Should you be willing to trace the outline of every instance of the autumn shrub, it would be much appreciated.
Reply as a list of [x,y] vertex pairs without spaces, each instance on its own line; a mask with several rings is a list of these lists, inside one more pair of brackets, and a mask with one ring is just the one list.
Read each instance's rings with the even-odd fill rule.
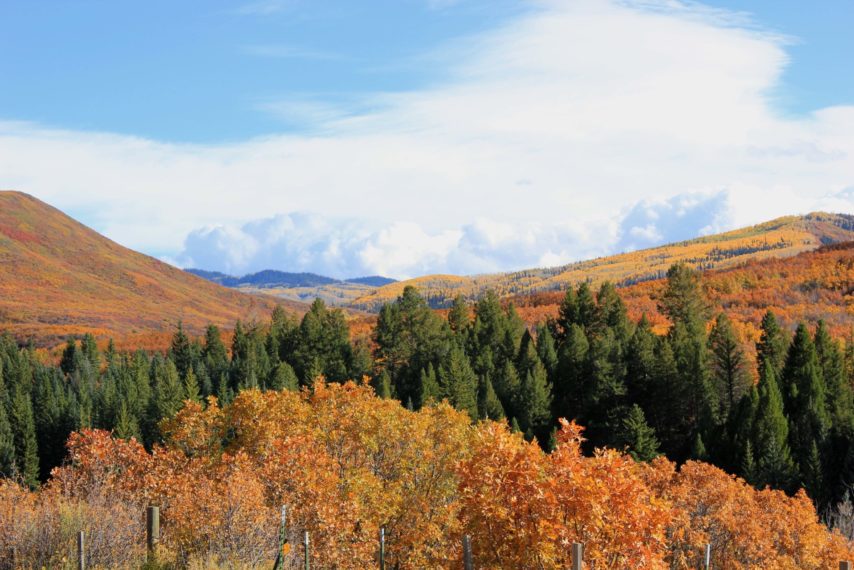
[[83,430],[68,440],[69,458],[42,490],[33,493],[11,483],[0,484],[0,556],[15,547],[18,568],[65,567],[73,553],[77,530],[84,529],[89,545],[90,567],[119,568],[138,567],[143,557],[145,506],[161,506],[162,537],[160,558],[169,568],[269,568],[276,555],[281,505],[288,505],[289,546],[283,568],[299,568],[302,532],[310,532],[312,567],[333,570],[365,569],[376,565],[378,532],[386,528],[387,566],[401,570],[460,568],[462,535],[471,535],[477,568],[555,570],[568,568],[571,543],[585,544],[585,560],[590,570],[634,568],[656,570],[697,568],[704,544],[711,543],[715,568],[738,570],[751,568],[819,570],[854,557],[850,543],[821,524],[807,496],[758,490],[712,466],[690,461],[680,468],[663,458],[643,464],[615,451],[598,451],[591,457],[582,455],[582,427],[563,422],[550,455],[498,422],[471,423],[467,415],[441,403],[413,413],[395,401],[376,398],[366,384],[319,384],[310,393],[242,391],[229,406],[188,402],[176,416],[160,425],[165,441],[149,452],[134,440],[123,441],[104,431]]

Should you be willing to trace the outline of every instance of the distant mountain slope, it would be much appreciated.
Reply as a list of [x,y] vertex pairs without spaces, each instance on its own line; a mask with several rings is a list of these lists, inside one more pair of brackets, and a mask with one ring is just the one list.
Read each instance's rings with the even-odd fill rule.
[[[736,324],[743,340],[755,342],[759,339],[759,324],[766,310],[772,310],[784,327],[791,330],[801,321],[814,324],[820,319],[826,322],[834,334],[843,337],[854,334],[854,241],[825,246],[787,258],[754,259],[739,266],[708,271],[703,274],[703,286],[713,314],[725,310]],[[658,312],[657,300],[665,285],[665,280],[659,279],[635,284],[621,289],[620,294],[626,304],[631,320],[638,320],[644,313],[659,332],[664,332],[668,325],[666,318]],[[565,292],[552,291],[511,297],[519,313],[528,324],[535,324],[549,317],[556,317]]]
[[319,297],[330,304],[338,306],[348,306],[353,300],[373,292],[376,288],[395,283],[396,280],[381,276],[368,276],[339,280],[312,273],[292,273],[273,270],[265,270],[240,277],[231,276],[218,272],[192,268],[185,271],[227,287],[236,288],[247,293],[271,295],[278,298],[301,302],[310,302]]
[[434,308],[446,307],[456,295],[461,294],[471,300],[490,288],[503,297],[566,289],[568,285],[587,280],[598,282],[608,280],[623,286],[662,277],[670,265],[680,260],[702,270],[733,267],[750,260],[787,257],[815,249],[825,244],[854,240],[854,216],[845,214],[812,213],[804,216],[789,216],[746,228],[639,251],[573,263],[553,268],[542,268],[506,273],[466,277],[443,275],[432,275],[386,285],[352,301],[350,307],[374,312],[383,304],[399,296],[407,285],[416,285]]
[[[122,247],[39,200],[23,193],[4,191],[0,193],[0,331],[9,331],[20,339],[31,338],[42,344],[54,342],[69,334],[88,332],[116,335],[171,330],[180,319],[191,332],[200,333],[208,322],[231,328],[236,319],[267,319],[277,301],[268,297],[254,296],[228,289],[187,273],[153,258]],[[291,304],[291,309],[300,310],[303,305]]]
[[218,272],[190,268],[185,271],[227,287],[252,287],[257,288],[298,287],[313,287],[331,284],[340,282],[338,280],[312,273],[292,273],[273,270],[265,270],[240,277],[231,276]]

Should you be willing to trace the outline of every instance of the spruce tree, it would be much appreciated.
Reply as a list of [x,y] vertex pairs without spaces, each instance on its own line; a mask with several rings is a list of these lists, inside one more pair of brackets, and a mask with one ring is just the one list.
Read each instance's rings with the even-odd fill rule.
[[190,341],[184,331],[182,322],[178,320],[177,328],[172,338],[169,356],[174,363],[178,372],[180,378],[184,380],[193,364],[193,358]]
[[854,437],[854,393],[846,375],[843,351],[837,342],[832,338],[824,321],[819,321],[815,334],[814,341],[819,367],[826,385],[828,411],[834,431],[841,435],[849,437]]
[[659,455],[658,449],[659,443],[655,435],[655,431],[647,423],[642,409],[636,404],[628,409],[627,415],[623,418],[620,438],[628,453],[637,461],[643,462],[650,461]]
[[90,333],[86,333],[81,342],[81,351],[91,367],[91,368],[96,375],[100,369],[101,361],[100,354],[95,337]]
[[789,344],[782,330],[778,324],[774,313],[769,310],[764,315],[761,324],[761,330],[760,339],[756,346],[757,354],[757,362],[761,371],[764,367],[764,363],[769,362],[774,369],[775,377],[779,378],[781,376],[786,359]]
[[709,360],[712,384],[718,393],[719,409],[719,415],[721,419],[728,418],[736,403],[752,384],[747,368],[745,355],[729,319],[725,313],[720,313],[709,335]]
[[200,401],[200,389],[192,365],[187,370],[183,383],[183,391],[184,399],[196,402]]
[[479,381],[478,394],[478,414],[480,419],[501,420],[506,416],[502,405],[496,394],[493,386],[490,380],[485,377],[481,377]]
[[291,365],[287,362],[281,360],[273,370],[270,380],[268,382],[268,387],[273,390],[282,390],[297,391],[299,388],[299,382],[296,374]]
[[438,375],[443,394],[455,408],[467,412],[474,421],[478,418],[477,399],[477,378],[470,366],[467,358],[461,348],[454,347],[449,354]]
[[374,378],[372,383],[376,395],[380,398],[385,399],[389,399],[392,397],[392,393],[390,376],[386,370],[383,370],[378,376]]
[[542,325],[537,327],[536,346],[536,351],[539,358],[543,364],[550,378],[553,378],[557,370],[558,360],[557,349],[555,340],[548,326]]
[[[14,437],[6,406],[0,397],[0,477],[10,477],[14,474],[15,458],[15,446]],[[0,373],[0,389],[2,389],[2,373]]]
[[442,396],[441,390],[433,364],[428,362],[427,368],[421,371],[418,394],[418,402],[419,408],[438,402]]
[[16,476],[20,478],[22,482],[32,488],[37,487],[39,480],[39,461],[34,418],[31,400],[20,386],[16,386],[12,399],[12,406],[10,416],[15,454],[15,466]]
[[121,402],[119,411],[113,433],[115,437],[123,439],[140,438],[140,433],[139,426],[137,420],[130,412],[126,402]]
[[587,376],[587,363],[589,347],[589,343],[582,327],[577,324],[571,324],[566,334],[565,339],[559,350],[558,363],[554,389],[555,405],[555,415],[560,418],[571,419],[577,419],[582,411],[581,395],[584,383]]
[[466,333],[470,324],[470,319],[469,308],[461,294],[457,295],[454,299],[447,317],[450,328],[455,334],[460,335]]
[[815,347],[805,325],[799,324],[789,351],[783,373],[783,378],[785,387],[786,412],[790,420],[790,438],[792,450],[803,476],[811,458],[811,449],[814,443],[822,448],[831,426],[831,418],[827,411],[827,391],[818,362]]
[[789,424],[784,412],[783,400],[775,374],[775,368],[772,360],[766,359],[761,370],[758,388],[758,400],[753,427],[752,450],[755,462],[755,471],[754,484],[761,488],[767,485],[777,488],[787,489],[791,482],[794,474],[794,468],[789,445]]
[[538,360],[534,365],[526,371],[521,390],[521,402],[519,418],[522,429],[526,432],[535,435],[544,446],[547,441],[547,437],[552,424],[551,420],[552,392],[545,369]]

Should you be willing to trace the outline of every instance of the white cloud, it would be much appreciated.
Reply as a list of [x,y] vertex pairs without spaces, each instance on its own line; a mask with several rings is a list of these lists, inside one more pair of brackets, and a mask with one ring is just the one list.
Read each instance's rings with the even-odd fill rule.
[[[788,59],[785,40],[729,13],[671,1],[540,0],[524,15],[501,28],[444,47],[440,61],[448,62],[446,81],[415,92],[377,94],[345,111],[298,98],[266,106],[293,122],[301,116],[316,124],[311,134],[288,134],[219,145],[178,145],[117,135],[53,130],[35,124],[0,123],[0,186],[24,190],[71,212],[86,212],[86,222],[125,245],[177,258],[185,238],[191,259],[237,267],[300,267],[324,272],[408,274],[438,271],[482,272],[574,259],[818,209],[854,210],[850,189],[854,184],[854,106],[833,107],[795,118],[781,116],[772,108],[772,95]],[[207,258],[198,242],[220,253]],[[288,212],[319,212],[314,218]],[[198,231],[219,224],[226,229]]]

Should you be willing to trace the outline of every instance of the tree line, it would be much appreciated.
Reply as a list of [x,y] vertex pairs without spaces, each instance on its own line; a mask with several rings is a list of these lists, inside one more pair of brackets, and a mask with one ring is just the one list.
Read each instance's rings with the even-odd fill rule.
[[102,352],[91,335],[69,340],[58,365],[44,364],[30,347],[20,347],[8,336],[0,338],[0,472],[34,487],[64,460],[67,435],[83,427],[105,428],[121,438],[134,437],[149,447],[160,440],[160,420],[174,416],[187,400],[204,402],[210,395],[227,404],[243,389],[280,390],[311,389],[318,377],[334,383],[367,377],[379,397],[394,398],[414,410],[445,400],[475,419],[506,420],[511,427],[550,451],[559,418],[571,418],[586,426],[585,453],[602,446],[625,450],[640,462],[664,455],[673,460],[702,459],[737,474],[758,487],[769,486],[791,492],[803,486],[821,509],[843,500],[854,477],[854,345],[834,339],[820,321],[812,334],[803,323],[791,334],[780,327],[771,311],[763,318],[755,366],[724,312],[713,316],[703,294],[699,275],[683,264],[671,267],[658,305],[672,325],[664,336],[655,334],[646,318],[632,322],[615,287],[606,282],[594,290],[587,282],[567,291],[557,316],[529,330],[511,305],[489,292],[471,306],[459,296],[444,316],[434,311],[416,289],[409,286],[398,299],[382,307],[370,339],[352,339],[344,313],[316,300],[300,321],[277,308],[268,324],[236,324],[229,350],[216,326],[209,326],[203,339],[191,339],[179,324],[166,354],[118,353],[111,344]]

